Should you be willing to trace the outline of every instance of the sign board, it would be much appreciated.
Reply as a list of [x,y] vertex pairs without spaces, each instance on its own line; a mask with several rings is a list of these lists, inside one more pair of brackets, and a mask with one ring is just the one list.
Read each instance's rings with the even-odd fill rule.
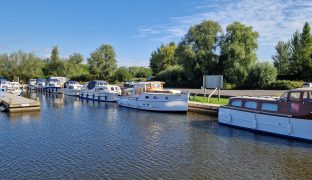
[[204,75],[203,78],[203,88],[215,89],[216,88],[223,88],[223,75]]

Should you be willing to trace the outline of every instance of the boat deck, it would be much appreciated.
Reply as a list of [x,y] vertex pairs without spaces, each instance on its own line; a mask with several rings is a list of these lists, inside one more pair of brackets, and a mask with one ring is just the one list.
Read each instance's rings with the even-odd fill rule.
[[34,100],[19,96],[14,94],[6,93],[5,96],[1,97],[0,98],[0,103],[4,105],[5,109],[10,112],[16,112],[33,111],[39,111],[40,109],[40,102]]

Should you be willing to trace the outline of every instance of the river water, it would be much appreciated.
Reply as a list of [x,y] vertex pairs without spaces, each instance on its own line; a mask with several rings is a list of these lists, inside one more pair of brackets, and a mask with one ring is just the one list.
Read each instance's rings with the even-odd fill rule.
[[194,113],[181,114],[148,112],[120,107],[114,103],[101,103],[89,101],[81,101],[77,98],[60,95],[38,94],[29,94],[29,97],[34,99],[39,98],[41,102],[41,112],[9,114],[0,112],[0,179],[98,179],[102,178],[123,179],[216,179],[306,179],[312,178],[312,143],[308,143],[249,132],[219,125],[215,117]]

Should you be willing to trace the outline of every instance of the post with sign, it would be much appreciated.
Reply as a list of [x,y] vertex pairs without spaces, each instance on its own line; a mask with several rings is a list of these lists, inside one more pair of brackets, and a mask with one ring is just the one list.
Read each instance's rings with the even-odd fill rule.
[[209,101],[211,96],[218,90],[218,99],[220,102],[220,91],[222,87],[223,89],[223,75],[204,75],[203,78],[204,97],[206,97],[206,89],[214,89],[210,95],[209,93],[208,99],[208,103]]

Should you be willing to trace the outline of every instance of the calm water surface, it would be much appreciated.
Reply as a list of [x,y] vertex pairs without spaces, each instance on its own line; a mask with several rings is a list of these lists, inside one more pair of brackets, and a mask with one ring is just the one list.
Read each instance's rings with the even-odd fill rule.
[[102,103],[81,101],[77,98],[58,95],[30,94],[33,99],[40,98],[41,104],[41,112],[35,113],[22,113],[14,114],[0,113],[0,179],[97,179],[102,178],[125,179],[155,178],[194,179],[202,178],[233,179],[307,179],[312,178],[312,143],[308,143],[258,134],[223,126],[217,124],[215,117],[208,116],[194,113],[180,114],[156,113],[120,107],[113,103]]

